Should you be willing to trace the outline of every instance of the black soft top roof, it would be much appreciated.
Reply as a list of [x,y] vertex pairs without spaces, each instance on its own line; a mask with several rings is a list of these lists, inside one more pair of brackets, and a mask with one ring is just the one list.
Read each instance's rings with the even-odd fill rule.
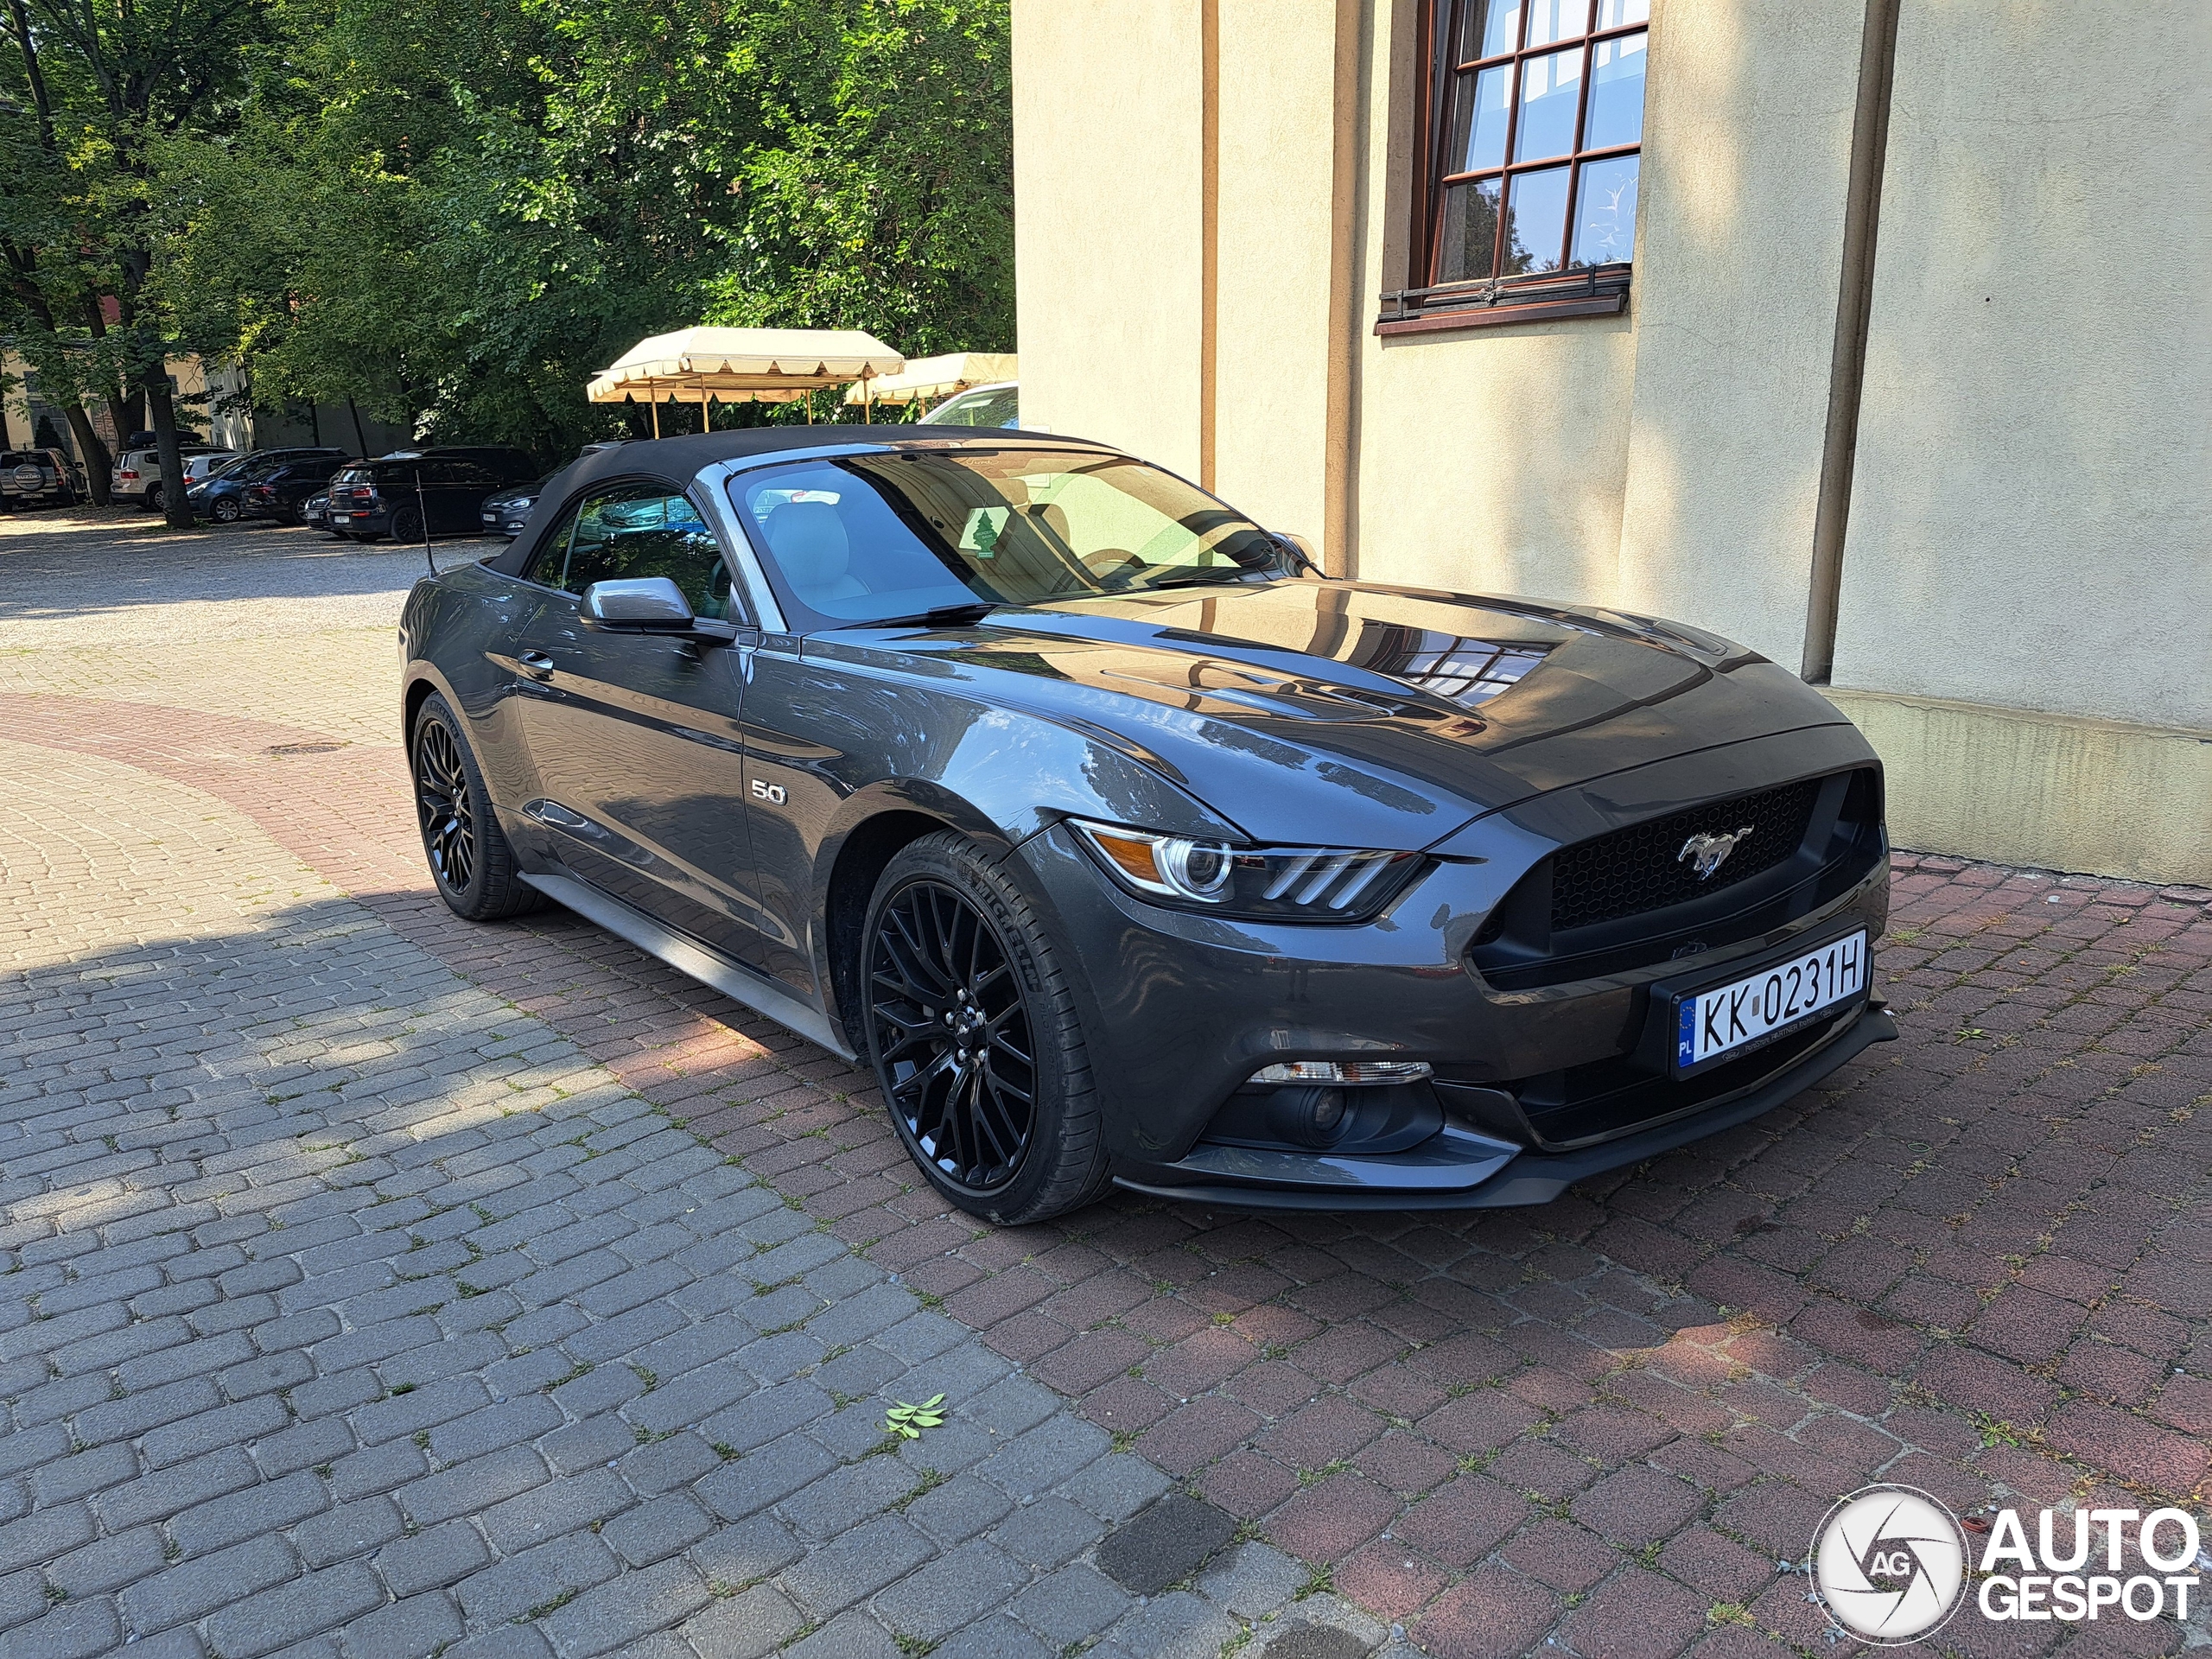
[[664,480],[674,489],[682,489],[704,468],[725,461],[788,453],[798,457],[811,450],[868,443],[888,448],[1001,448],[1031,441],[1097,448],[1091,441],[1014,429],[901,425],[845,424],[755,428],[629,442],[584,456],[553,475],[546,483],[527,524],[500,556],[486,562],[488,568],[505,575],[519,575],[535,551],[543,531],[578,493],[602,481],[643,477]]

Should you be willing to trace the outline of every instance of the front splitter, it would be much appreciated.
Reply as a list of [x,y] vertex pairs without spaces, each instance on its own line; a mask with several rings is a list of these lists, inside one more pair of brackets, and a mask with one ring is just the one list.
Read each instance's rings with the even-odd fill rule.
[[1146,1194],[1213,1207],[1345,1212],[1370,1211],[1444,1211],[1534,1205],[1548,1203],[1575,1182],[1638,1163],[1755,1119],[1806,1090],[1872,1045],[1897,1038],[1895,1023],[1886,1008],[1870,1007],[1847,1030],[1769,1081],[1709,1109],[1656,1127],[1567,1153],[1522,1153],[1477,1186],[1449,1193],[1381,1187],[1303,1190],[1221,1184],[1164,1185],[1115,1177],[1116,1185]]

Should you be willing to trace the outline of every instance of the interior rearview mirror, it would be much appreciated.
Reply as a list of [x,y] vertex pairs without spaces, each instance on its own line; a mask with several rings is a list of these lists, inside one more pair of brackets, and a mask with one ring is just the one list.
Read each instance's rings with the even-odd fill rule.
[[695,617],[682,591],[667,577],[645,578],[602,581],[588,586],[582,597],[582,610],[586,621],[611,629],[645,632],[690,630]]

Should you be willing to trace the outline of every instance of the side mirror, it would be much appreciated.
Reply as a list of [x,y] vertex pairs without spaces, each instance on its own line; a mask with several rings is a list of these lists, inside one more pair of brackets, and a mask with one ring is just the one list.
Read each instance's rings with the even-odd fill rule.
[[684,595],[671,580],[663,577],[596,582],[585,590],[582,601],[582,616],[588,624],[615,630],[639,632],[686,632],[693,627],[695,617]]

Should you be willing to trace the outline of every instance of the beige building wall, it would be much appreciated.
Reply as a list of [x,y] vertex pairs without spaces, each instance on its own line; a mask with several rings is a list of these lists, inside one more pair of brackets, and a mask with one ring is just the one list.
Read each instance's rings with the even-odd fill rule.
[[1337,43],[1338,0],[1268,0],[1219,6],[1217,62],[1234,71],[1217,75],[1217,177],[1215,207],[1218,276],[1211,362],[1215,435],[1211,483],[1228,501],[1253,504],[1270,527],[1297,533],[1325,546],[1333,539],[1330,510],[1331,355],[1344,331],[1330,309],[1333,275],[1349,228],[1337,219],[1331,186],[1338,143]]
[[[1994,8],[1962,0],[1922,0],[1903,12],[1834,680],[1891,762],[1893,830],[1901,843],[2073,868],[2212,882],[2212,333],[2194,276],[2212,256],[2212,19],[2203,5],[2164,14],[2156,50],[2094,0]],[[1891,694],[1880,704],[1847,691]]]
[[[1660,0],[1654,6],[1636,270],[1627,313],[1377,338],[1379,296],[1421,282],[1409,256],[1422,57],[1421,0],[1014,0],[1024,416],[1117,442],[1216,486],[1263,522],[1321,540],[1331,566],[1370,580],[1624,606],[1718,629],[1795,668],[1804,651],[1866,10],[1775,0]],[[1837,698],[1885,755],[1899,844],[2152,879],[2212,881],[2212,327],[2185,292],[2212,239],[2212,211],[2192,182],[2212,173],[2212,8],[2168,17],[2156,53],[2089,1],[1914,0],[1903,7],[1834,669]]]
[[1200,6],[1194,0],[1017,0],[1013,11],[1014,121],[1015,142],[1017,294],[1024,423],[1109,442],[1194,479],[1200,470],[1198,370],[1205,302]]
[[1418,0],[1370,0],[1363,106],[1367,120],[1360,289],[1353,326],[1358,342],[1353,566],[1363,578],[1386,582],[1522,594],[1546,599],[1613,601],[1635,359],[1635,316],[1529,322],[1449,334],[1378,338],[1371,331],[1381,293],[1423,283],[1412,267],[1409,206],[1427,139],[1414,130],[1422,63]]
[[1637,344],[1615,597],[1626,608],[1688,620],[1739,640],[1793,669],[1801,660],[1842,264],[1844,216],[1863,29],[1857,7],[1787,0],[1705,0],[1655,7],[1634,291]]

